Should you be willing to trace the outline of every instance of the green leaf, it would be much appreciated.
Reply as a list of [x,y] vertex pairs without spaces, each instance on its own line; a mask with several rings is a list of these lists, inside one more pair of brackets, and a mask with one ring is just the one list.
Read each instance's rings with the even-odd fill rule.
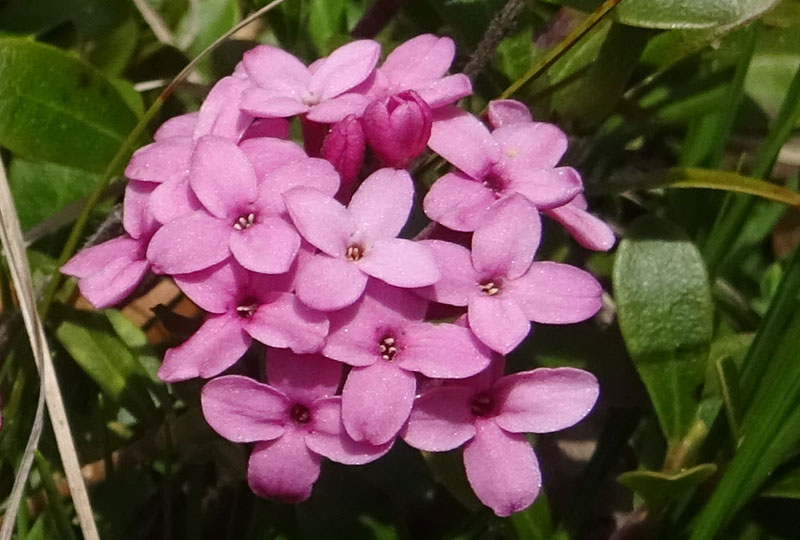
[[89,61],[99,69],[108,75],[119,76],[125,69],[135,53],[139,38],[139,27],[135,18],[131,17],[112,32],[96,41],[88,56]]
[[696,389],[703,379],[711,341],[713,308],[706,270],[700,253],[680,229],[668,222],[652,217],[644,217],[633,223],[618,250],[612,277],[618,312],[619,323],[627,349],[648,391],[663,431],[669,443],[673,446],[685,435],[694,419],[697,406]]
[[79,59],[54,47],[23,39],[5,38],[0,40],[0,114],[0,144],[27,159],[47,161],[98,172],[103,170],[136,123],[136,117],[117,91],[99,72]]
[[137,360],[132,352],[115,333],[107,319],[101,313],[76,313],[72,319],[62,322],[56,330],[56,337],[72,357],[110,399],[121,406],[128,408],[138,419],[149,420],[155,416],[155,407],[146,386],[147,374]]
[[636,492],[651,504],[658,504],[667,500],[674,500],[684,495],[710,478],[717,470],[717,466],[712,463],[706,463],[675,473],[669,473],[642,470],[623,473],[618,477],[618,481]]
[[333,50],[332,39],[343,34],[347,34],[346,19],[346,2],[342,0],[311,0],[309,7],[308,33],[320,56],[326,56]]
[[8,173],[10,187],[23,229],[26,230],[70,204],[88,195],[98,181],[98,176],[84,170],[47,162],[32,162],[18,157],[11,162]]
[[760,496],[764,497],[781,498],[800,499],[800,467],[795,467],[781,474],[777,472],[775,476],[760,493]]
[[[179,42],[187,36],[194,37],[185,51],[192,57],[196,56],[239,22],[241,15],[239,5],[236,0],[204,0],[197,3],[198,7],[196,16],[189,9],[179,24]],[[205,74],[208,70],[209,59],[205,59],[198,65],[198,69]],[[197,17],[198,24],[195,32],[193,17]]]
[[0,11],[0,31],[22,34],[43,33],[67,22],[72,22],[80,32],[92,36],[100,35],[110,31],[120,24],[130,12],[129,5],[125,0],[7,0]]

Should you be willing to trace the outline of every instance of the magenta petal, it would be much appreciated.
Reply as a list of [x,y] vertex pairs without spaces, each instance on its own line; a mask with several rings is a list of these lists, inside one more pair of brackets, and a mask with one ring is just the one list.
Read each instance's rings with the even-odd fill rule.
[[355,115],[351,114],[335,124],[325,136],[320,149],[320,156],[331,163],[340,175],[342,184],[350,184],[356,179],[363,164],[365,148],[366,147],[365,138],[361,122]]
[[239,146],[252,165],[257,178],[261,179],[266,175],[285,165],[289,164],[307,157],[305,152],[295,142],[271,138],[254,138],[243,141]]
[[495,193],[481,182],[475,180],[461,173],[448,173],[441,177],[433,184],[423,200],[423,206],[425,213],[430,219],[456,231],[474,231],[497,200]]
[[257,443],[251,455],[248,464],[247,478],[251,490],[261,497],[274,498],[293,503],[303,501],[310,496],[314,483],[319,476],[321,458],[309,450],[305,444],[303,431],[289,430],[281,437],[273,441]]
[[214,135],[225,138],[237,143],[245,131],[253,120],[251,116],[241,111],[238,106],[239,99],[243,91],[252,85],[249,81],[236,77],[229,76],[221,79],[215,84],[204,100],[199,112],[194,138],[198,139],[206,135]]
[[472,85],[470,80],[465,74],[454,74],[435,81],[427,86],[421,87],[416,89],[420,97],[433,109],[437,109],[451,104],[462,98],[472,94]]
[[190,137],[176,137],[158,141],[145,146],[137,150],[133,155],[124,173],[127,178],[134,180],[159,183],[182,178],[189,172],[189,165],[194,143]]
[[470,401],[475,393],[472,388],[461,386],[443,386],[429,389],[422,393],[415,401],[407,424],[401,435],[404,441],[413,447],[424,451],[439,452],[455,449],[471,439],[475,434],[473,423],[474,417],[470,409]]
[[602,287],[592,275],[578,268],[569,265],[551,262],[534,262],[527,273],[519,278],[508,283],[506,288],[509,295],[513,295],[528,319],[536,322],[552,324],[566,324],[580,322],[593,316],[602,306]]
[[153,192],[149,199],[149,209],[157,221],[164,224],[192,213],[203,208],[190,186],[188,176],[180,179],[162,183]]
[[409,288],[422,287],[433,284],[440,280],[441,274],[433,256],[425,245],[411,240],[391,238],[377,241],[368,247],[364,255],[356,264],[358,268],[367,274],[397,287]]
[[607,251],[611,249],[616,241],[615,235],[612,229],[604,222],[576,204],[571,202],[565,205],[547,210],[547,215],[559,222],[575,239],[580,245],[590,250]]
[[496,419],[499,426],[508,431],[515,432],[546,433],[561,430],[576,424],[587,415],[597,401],[599,390],[596,378],[589,372],[572,368],[539,369],[517,373],[502,378],[494,385],[500,411]]
[[396,436],[408,418],[413,403],[416,390],[416,379],[414,375],[389,362],[381,361],[366,367],[355,367],[349,373],[342,392],[342,417],[347,432],[353,439],[374,444],[384,444]]
[[161,227],[152,238],[147,250],[147,256],[157,273],[174,274],[189,273],[207,268],[226,259],[229,255],[228,243],[230,235],[234,230],[230,224],[199,211],[173,221]]
[[283,392],[292,400],[306,403],[310,403],[316,399],[332,396],[336,393],[341,381],[343,368],[341,364],[323,357],[317,354],[299,355],[286,349],[271,348],[268,352],[266,365],[267,379],[270,385]]
[[308,86],[309,91],[321,101],[335,97],[363,82],[373,71],[380,55],[380,46],[377,42],[370,40],[358,40],[338,48],[316,66]]
[[433,255],[442,274],[442,278],[433,285],[415,291],[426,298],[445,304],[457,306],[467,306],[470,297],[479,289],[479,277],[473,267],[470,251],[463,246],[456,244],[439,240],[421,241],[421,243],[428,247]]
[[405,328],[395,362],[398,366],[406,370],[419,372],[428,377],[435,378],[465,378],[476,374],[486,368],[491,360],[491,351],[481,343],[468,328],[451,324],[435,324],[426,322],[409,323]]
[[329,124],[338,122],[344,120],[347,116],[352,115],[360,116],[363,112],[370,102],[369,98],[361,94],[355,93],[348,93],[325,101],[311,108],[306,115],[306,119],[316,122]]
[[393,440],[378,446],[365,442],[356,442],[345,431],[341,418],[341,397],[331,397],[318,400],[314,403],[311,411],[312,421],[312,428],[305,436],[305,441],[309,449],[336,462],[351,465],[358,465],[367,463],[375,460],[387,453],[393,444]]
[[333,198],[315,189],[306,187],[297,187],[283,194],[283,198],[290,216],[301,235],[310,243],[319,249],[334,257],[343,256],[346,250],[348,241],[355,228],[354,222],[346,208]]
[[490,124],[494,129],[509,125],[523,123],[532,123],[533,119],[528,107],[519,101],[508,99],[490,101],[488,108],[488,116]]
[[302,101],[294,97],[290,97],[281,92],[269,90],[265,90],[261,88],[249,88],[243,92],[240,101],[240,108],[245,112],[253,116],[267,118],[288,118],[308,111],[309,107]]
[[445,37],[439,37],[432,34],[424,34],[415,37],[397,46],[388,56],[380,68],[380,72],[390,80],[392,85],[401,89],[415,88],[418,86],[442,77],[449,69],[455,55],[455,45],[452,39]]
[[282,194],[296,187],[314,188],[324,194],[333,197],[339,189],[339,175],[332,164],[323,159],[302,157],[303,158],[276,168],[263,177],[259,185],[259,196],[256,204],[261,212],[266,212],[277,214],[285,212],[286,208]]
[[502,354],[507,354],[523,341],[530,330],[530,322],[523,311],[512,297],[511,299],[502,291],[499,295],[491,296],[484,294],[476,294],[470,298],[468,310],[468,319],[470,327],[478,338],[490,348]]
[[508,178],[508,190],[522,194],[538,208],[547,209],[564,205],[582,192],[583,186],[580,177],[576,171],[570,167],[560,167],[553,169],[534,169],[514,172],[514,176]]
[[117,304],[129,296],[139,284],[147,273],[150,265],[146,260],[133,260],[117,259],[105,267],[102,271],[88,277],[80,279],[78,285],[82,295],[96,308],[102,308]]
[[343,259],[329,257],[323,254],[319,254],[312,257],[299,268],[296,281],[296,292],[301,301],[312,308],[327,311],[337,310],[350,305],[362,295],[368,278],[354,263]]
[[153,192],[159,185],[147,182],[131,181],[127,183],[123,203],[123,225],[126,232],[132,237],[137,239],[143,236],[152,233],[158,225],[153,216],[150,210],[149,203],[150,197]]
[[499,516],[504,517],[528,507],[535,500],[541,486],[541,477],[537,460],[532,448],[524,436],[505,432],[491,419],[490,419],[476,423],[476,435],[464,448],[463,458],[468,480],[477,497]]
[[192,112],[170,118],[163,123],[156,131],[153,136],[153,140],[157,142],[170,138],[177,137],[185,137],[192,138],[197,122],[198,112]]
[[230,237],[230,250],[234,257],[242,266],[251,271],[272,274],[280,274],[288,271],[292,264],[299,249],[301,241],[299,236],[294,228],[284,220],[278,217],[269,217],[260,220],[254,225],[246,229],[234,232]]
[[280,348],[288,348],[297,353],[310,353],[318,351],[322,347],[329,328],[329,323],[327,318],[323,313],[307,307],[298,300],[294,294],[288,293],[272,293],[270,302],[259,306],[253,315],[248,319],[244,319],[243,326],[249,335],[268,346]]
[[269,45],[260,45],[244,53],[242,61],[249,77],[261,88],[283,92],[286,96],[302,92],[307,88],[311,75],[306,66],[294,56],[277,47]]
[[221,436],[233,442],[241,443],[272,440],[282,436],[285,431],[284,425],[289,419],[289,402],[283,394],[269,386],[243,376],[233,375],[216,378],[206,383],[202,390],[201,401],[203,414],[209,425]]
[[566,151],[568,142],[565,134],[556,125],[545,123],[514,123],[495,129],[492,133],[492,137],[500,149],[501,163],[504,168],[513,169],[551,168],[557,165]]
[[498,150],[495,142],[486,126],[476,117],[456,107],[449,107],[436,111],[428,144],[430,148],[471,177],[477,179],[482,179],[498,158]]
[[537,211],[527,199],[520,195],[513,195],[498,202],[476,230],[472,240],[472,258],[476,271],[485,274],[505,275],[513,279],[525,273],[531,265],[541,237],[541,222]]
[[290,130],[289,121],[283,118],[257,118],[250,124],[242,135],[240,143],[244,141],[256,138],[267,138],[288,139]]
[[397,236],[405,224],[413,204],[414,191],[413,181],[407,171],[388,168],[383,168],[373,173],[365,180],[354,194],[348,206],[350,213],[360,237],[368,241],[383,238],[393,238]]
[[247,272],[230,259],[228,261],[218,264],[203,270],[191,273],[174,275],[173,278],[176,284],[187,297],[204,310],[213,313],[222,313],[235,309],[238,296],[247,277]]
[[209,378],[217,375],[235,363],[247,351],[252,339],[242,330],[239,318],[235,314],[209,315],[202,326],[186,341],[179,346],[168,350],[158,373],[159,378],[166,382],[178,382],[196,377]]
[[190,184],[194,192],[205,208],[216,217],[223,218],[237,217],[243,206],[251,202],[256,198],[257,186],[254,170],[243,151],[231,141],[220,137],[206,136],[198,140],[192,158],[190,177]]
[[115,260],[121,259],[132,261],[140,258],[141,248],[141,243],[127,235],[123,235],[80,251],[59,269],[63,274],[81,278],[87,277],[102,271]]

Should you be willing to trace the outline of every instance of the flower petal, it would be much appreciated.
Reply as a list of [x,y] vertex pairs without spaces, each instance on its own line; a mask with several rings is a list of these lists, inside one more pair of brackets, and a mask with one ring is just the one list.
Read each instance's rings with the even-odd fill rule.
[[359,235],[369,241],[376,240],[380,238],[394,238],[399,234],[407,220],[413,204],[414,194],[413,182],[407,171],[388,168],[378,170],[365,179],[353,196],[348,206],[349,211],[355,223]]
[[64,274],[80,278],[84,278],[103,271],[113,261],[121,259],[131,262],[141,258],[142,244],[137,240],[127,235],[123,235],[80,251],[61,267],[60,271]]
[[149,269],[149,263],[144,260],[129,261],[124,259],[118,259],[107,265],[101,272],[79,280],[78,286],[81,293],[95,308],[103,308],[117,304],[129,296],[143,279]]
[[381,73],[389,79],[395,90],[415,89],[420,86],[440,78],[445,75],[451,64],[455,55],[455,45],[452,39],[431,34],[424,34],[415,37],[397,46],[387,57],[380,69]]
[[406,370],[419,372],[428,377],[435,378],[464,378],[477,374],[488,366],[491,360],[491,351],[480,342],[468,328],[451,324],[435,324],[427,322],[419,322],[407,325],[404,331],[400,348],[395,359],[396,364]]
[[217,264],[206,269],[191,273],[174,275],[173,278],[176,284],[187,297],[204,310],[213,313],[222,313],[235,309],[237,300],[243,285],[247,280],[246,271],[230,259],[222,263]]
[[250,81],[237,77],[229,76],[221,79],[215,84],[206,97],[199,111],[194,137],[196,139],[206,135],[214,135],[228,139],[237,143],[253,120],[251,116],[241,111],[238,106],[240,97],[243,91],[253,85]]
[[425,213],[430,219],[456,231],[474,231],[490,210],[497,200],[495,193],[481,182],[475,180],[461,173],[447,173],[434,182],[423,201],[423,206]]
[[355,228],[353,221],[348,211],[338,201],[316,189],[307,187],[298,187],[286,192],[283,196],[288,212],[301,235],[310,243],[332,257],[339,257],[344,255],[349,238]]
[[254,225],[240,231],[235,231],[230,237],[230,250],[236,260],[244,267],[251,271],[272,274],[280,274],[288,271],[292,264],[299,249],[301,241],[300,237],[294,228],[284,220],[278,217],[269,217],[260,220]]
[[579,195],[583,189],[582,182],[577,172],[570,167],[561,167],[553,169],[540,169],[514,170],[508,178],[508,191],[522,194],[538,208],[545,209],[561,206]]
[[607,251],[611,249],[616,241],[614,232],[606,223],[577,205],[570,202],[568,204],[547,210],[546,214],[560,223],[575,239],[580,245],[590,250]]
[[329,323],[327,317],[322,313],[307,307],[298,300],[293,293],[271,293],[271,301],[265,304],[261,304],[250,318],[244,320],[243,327],[252,337],[269,346],[280,348],[288,348],[297,353],[311,353],[320,350],[328,333]]
[[147,250],[147,257],[157,273],[172,274],[190,273],[207,268],[228,258],[230,254],[228,247],[229,238],[234,229],[228,223],[208,215],[205,211],[199,211],[170,222],[159,229],[152,238]]
[[441,274],[433,256],[424,244],[406,239],[391,238],[379,240],[367,248],[363,257],[356,263],[360,270],[374,277],[397,287],[410,288],[427,286],[436,283],[441,278]]
[[416,89],[421,98],[433,109],[437,109],[451,104],[462,98],[472,94],[472,85],[470,80],[465,74],[454,74],[437,80],[430,84]]
[[556,166],[567,149],[567,137],[557,126],[547,123],[529,122],[531,123],[512,123],[496,129],[492,132],[492,136],[500,151],[500,163],[503,168],[522,170],[527,169],[550,168]]
[[296,97],[288,96],[282,92],[270,90],[265,90],[261,88],[249,88],[243,92],[240,101],[240,106],[241,110],[255,117],[270,118],[287,118],[301,114],[309,110],[309,106]]
[[259,197],[256,204],[261,212],[266,212],[277,214],[285,212],[286,208],[282,195],[295,187],[313,188],[326,195],[333,197],[339,189],[340,180],[339,175],[332,164],[325,159],[303,157],[291,163],[279,167],[271,171],[263,177],[259,185]]
[[499,516],[504,517],[524,509],[534,501],[541,487],[541,477],[537,460],[532,448],[523,435],[505,433],[492,419],[476,423],[476,436],[465,446],[463,455],[467,478],[476,496]]
[[194,192],[205,208],[212,214],[220,218],[236,218],[242,207],[256,198],[257,188],[255,173],[245,154],[230,140],[214,136],[205,136],[198,140],[192,158],[190,174],[190,184]]
[[473,178],[480,180],[489,170],[499,157],[497,146],[486,126],[476,117],[456,107],[452,106],[436,110],[428,144],[432,150]]
[[189,178],[186,176],[180,179],[162,183],[153,192],[149,199],[149,210],[159,223],[165,224],[199,210],[204,210],[202,205],[190,187]]
[[270,348],[267,353],[266,371],[269,384],[287,395],[290,399],[303,402],[308,404],[317,399],[333,396],[339,387],[342,377],[342,365],[317,354],[303,355],[296,354],[286,349]]
[[303,433],[292,429],[276,440],[256,444],[248,463],[247,479],[251,490],[261,497],[275,498],[288,502],[297,503],[310,497],[314,482],[319,478],[321,458],[309,450],[305,443]]
[[380,45],[372,40],[357,40],[338,48],[316,65],[308,85],[308,90],[322,101],[335,97],[356,86],[365,80],[373,71],[380,55]]
[[590,372],[572,368],[541,368],[530,371],[520,372],[501,378],[495,385],[495,392],[498,397],[500,413],[496,418],[497,424],[505,430],[513,432],[547,433],[567,428],[579,422],[590,412],[597,400],[599,392],[598,382]]
[[242,61],[248,76],[260,87],[264,89],[278,91],[288,95],[300,93],[306,89],[311,78],[311,74],[306,66],[294,56],[280,48],[269,45],[260,45],[244,53]]
[[157,142],[170,138],[177,137],[192,137],[197,123],[198,112],[192,112],[170,118],[163,123],[156,131],[153,136],[153,140]]
[[523,341],[530,330],[530,322],[523,311],[516,302],[502,291],[499,295],[489,296],[485,294],[474,295],[469,299],[468,318],[470,327],[478,338],[490,348],[502,354],[507,354]]
[[253,167],[257,178],[261,179],[266,175],[285,165],[289,164],[307,157],[305,151],[292,141],[263,137],[246,140],[240,143],[240,147]]
[[284,425],[289,419],[289,403],[285,395],[271,387],[246,377],[234,375],[216,378],[206,383],[202,390],[201,401],[203,414],[209,425],[221,436],[233,442],[242,443],[272,440],[282,436],[285,431]]
[[404,441],[412,447],[425,451],[435,452],[448,451],[456,448],[468,441],[476,434],[473,424],[473,416],[470,409],[470,401],[475,393],[473,389],[465,386],[440,386],[424,391],[415,401],[408,422],[401,435]]
[[378,446],[365,442],[356,442],[345,431],[341,418],[341,397],[332,397],[318,400],[314,403],[311,411],[313,428],[305,436],[305,441],[309,449],[336,462],[351,465],[358,465],[371,462],[386,454],[393,444],[393,440]]
[[507,99],[489,101],[488,110],[488,116],[490,124],[494,129],[509,125],[523,123],[532,123],[533,119],[528,107],[519,101]]
[[255,118],[247,128],[240,141],[240,147],[242,142],[256,138],[265,138],[288,139],[290,130],[289,121],[283,118]]
[[186,341],[179,346],[168,350],[158,373],[159,378],[166,382],[178,382],[196,377],[209,378],[217,375],[235,363],[247,351],[252,339],[242,330],[240,321],[235,314],[209,315],[202,326]]
[[311,107],[306,116],[307,119],[316,122],[329,124],[339,122],[351,114],[360,116],[369,104],[371,100],[364,95],[357,93],[347,93],[324,101],[315,106]]
[[551,262],[534,262],[526,274],[515,280],[508,282],[506,287],[508,294],[512,295],[529,320],[542,323],[555,324],[566,324],[580,322],[593,316],[602,306],[602,287],[593,276],[583,270],[569,265]]
[[426,240],[419,242],[429,248],[440,270],[442,276],[440,280],[433,285],[416,290],[415,292],[426,298],[445,304],[456,306],[468,306],[469,298],[479,290],[479,276],[473,267],[470,251],[466,247],[453,243],[440,240]]
[[150,196],[156,188],[161,186],[153,183],[136,181],[128,181],[125,191],[123,203],[123,225],[126,232],[133,238],[138,238],[149,235],[157,228],[158,224],[152,214],[149,207]]
[[188,174],[190,162],[194,144],[190,137],[176,137],[161,140],[147,145],[137,150],[133,155],[125,170],[125,176],[132,180],[159,183],[180,179]]
[[301,301],[312,308],[327,311],[337,310],[350,305],[361,297],[369,277],[361,271],[355,263],[342,259],[329,257],[323,254],[319,254],[312,257],[299,268],[296,281],[296,292]]

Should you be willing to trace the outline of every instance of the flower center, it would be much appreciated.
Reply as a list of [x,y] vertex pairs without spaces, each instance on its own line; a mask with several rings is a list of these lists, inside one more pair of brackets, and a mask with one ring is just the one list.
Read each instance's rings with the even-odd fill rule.
[[497,295],[500,291],[501,284],[500,280],[496,279],[489,279],[479,284],[480,289],[489,296]]
[[473,415],[479,417],[487,416],[494,410],[494,401],[491,396],[482,393],[474,397],[470,403],[470,408]]
[[255,216],[252,212],[248,214],[239,216],[233,225],[233,229],[240,230],[247,229],[255,224]]
[[383,359],[389,361],[393,360],[394,357],[397,352],[396,341],[392,336],[385,337],[379,342],[378,347],[379,350]]
[[317,96],[310,92],[304,92],[302,99],[303,103],[307,106],[311,107],[316,105],[320,103],[321,99],[319,96]]
[[290,416],[293,421],[298,424],[307,424],[311,419],[310,411],[305,405],[297,403],[298,404],[294,404],[290,410]]
[[350,261],[356,261],[360,260],[363,256],[363,247],[356,245],[352,245],[347,248],[346,253],[346,259]]
[[493,172],[489,172],[484,178],[483,185],[490,189],[495,195],[499,195],[501,191],[503,191],[505,184],[504,180],[499,176]]
[[241,305],[236,307],[236,311],[239,316],[243,318],[251,318],[259,306],[257,302],[249,298],[242,301]]

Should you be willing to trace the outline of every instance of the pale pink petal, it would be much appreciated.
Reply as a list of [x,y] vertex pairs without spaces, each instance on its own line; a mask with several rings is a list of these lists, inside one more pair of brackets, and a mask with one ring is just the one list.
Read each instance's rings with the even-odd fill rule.
[[336,393],[342,378],[342,365],[317,354],[301,355],[293,353],[287,349],[280,349],[270,348],[267,353],[266,371],[269,384],[286,394],[291,400],[298,401],[308,404],[317,399],[332,396]]
[[370,99],[359,93],[347,93],[331,99],[328,99],[310,108],[306,116],[311,121],[328,124],[341,121],[348,116],[352,114],[357,116],[361,115],[370,102]]
[[228,139],[237,143],[252,121],[252,117],[239,109],[239,99],[243,91],[253,85],[250,81],[236,77],[228,76],[219,80],[209,92],[200,109],[194,134],[195,139],[208,135],[214,135]]
[[274,498],[293,503],[301,502],[310,496],[314,483],[319,476],[321,458],[308,449],[304,440],[304,432],[297,430],[289,430],[281,437],[273,441],[257,443],[249,459],[247,472],[248,484],[253,492],[262,497]]
[[137,240],[127,235],[123,235],[80,251],[59,269],[63,274],[81,278],[87,277],[102,271],[108,265],[116,260],[123,259],[130,262],[141,258],[142,244]]
[[361,271],[394,286],[408,288],[422,287],[433,284],[440,280],[442,275],[432,254],[425,245],[411,240],[393,238],[379,240],[367,248],[362,258],[355,263]]
[[[239,144],[240,149],[244,152],[253,167],[257,178],[262,179],[268,174],[279,168],[307,157],[305,151],[293,141],[264,137],[247,139]],[[260,186],[263,181],[258,181]]]
[[547,210],[546,214],[560,223],[575,239],[580,245],[588,249],[598,251],[609,251],[616,242],[614,231],[603,221],[571,202],[565,205]]
[[423,206],[425,213],[430,219],[456,231],[474,231],[498,199],[496,194],[481,182],[475,180],[461,173],[448,173],[441,177],[433,184],[423,200]]
[[342,392],[342,417],[347,432],[353,439],[374,444],[384,444],[396,436],[408,418],[414,399],[416,388],[416,380],[414,375],[387,361],[381,361],[366,367],[354,367],[349,373]]
[[254,226],[241,230],[236,230],[230,237],[230,250],[234,257],[242,266],[251,271],[272,274],[280,274],[288,271],[292,264],[299,249],[301,241],[299,236],[295,229],[283,219],[276,217],[268,217],[264,219],[259,219]]
[[367,275],[362,272],[355,263],[343,259],[333,258],[320,254],[312,257],[299,268],[295,285],[297,294],[301,301],[312,308],[327,311],[337,310],[352,304],[362,295],[368,279]]
[[476,117],[454,106],[437,110],[435,114],[428,146],[446,160],[460,169],[469,176],[476,179],[482,179],[499,157],[499,152],[495,142],[486,126]]
[[551,168],[557,165],[567,149],[568,142],[565,134],[554,124],[530,122],[532,123],[514,123],[495,129],[491,135],[500,150],[500,163],[503,168],[513,169]]
[[247,157],[233,141],[215,136],[206,136],[198,140],[192,158],[190,174],[190,186],[205,208],[212,214],[221,218],[236,218],[245,205],[253,201],[257,194],[257,184],[254,170]]
[[269,45],[260,45],[244,53],[242,62],[249,77],[261,88],[278,91],[288,95],[298,94],[303,92],[307,87],[311,77],[309,70],[302,62],[292,55],[277,47]]
[[289,403],[286,396],[269,386],[243,376],[232,375],[215,378],[204,385],[201,395],[201,403],[203,415],[210,426],[221,436],[233,442],[242,443],[273,440],[283,435],[285,431],[284,425],[289,419]]
[[505,191],[520,193],[530,200],[537,208],[546,209],[562,206],[580,194],[583,189],[582,182],[577,172],[570,167],[561,167],[553,169],[533,169],[521,171],[517,170],[514,175],[507,178],[508,183]]
[[491,360],[491,351],[479,341],[468,328],[451,324],[435,324],[427,322],[410,323],[405,327],[402,338],[399,342],[399,350],[394,361],[400,367],[406,370],[419,372],[428,377],[435,378],[465,378],[476,374],[486,368]]
[[455,449],[471,439],[475,434],[473,423],[474,417],[470,409],[470,401],[475,393],[472,388],[463,386],[441,386],[424,391],[415,401],[407,424],[401,435],[404,441],[413,447],[424,451],[439,452]]
[[464,448],[463,458],[468,480],[477,497],[499,516],[504,517],[528,507],[535,499],[541,487],[541,477],[537,460],[532,448],[523,435],[503,432],[492,419],[476,423],[476,435]]
[[437,109],[451,104],[462,98],[472,94],[472,85],[470,80],[465,74],[454,74],[437,80],[430,84],[416,89],[421,98],[433,109]]
[[309,449],[336,462],[351,465],[358,465],[371,462],[386,454],[393,444],[393,440],[378,446],[365,442],[356,442],[345,431],[341,418],[341,396],[317,400],[311,408],[312,424],[312,429],[305,434],[305,441]]
[[152,238],[147,249],[147,257],[156,273],[173,274],[189,273],[207,268],[228,258],[230,254],[228,247],[229,237],[234,230],[230,224],[199,211],[170,222],[159,229]]
[[470,298],[468,310],[468,319],[470,327],[478,338],[490,348],[502,354],[507,354],[523,341],[530,330],[530,323],[528,318],[513,298],[509,297],[504,291],[497,295],[491,296],[485,294],[475,295]]
[[310,108],[299,97],[287,96],[282,92],[270,90],[265,90],[261,88],[249,88],[242,93],[240,100],[240,108],[246,113],[256,117],[275,118],[288,118],[306,112]]
[[131,181],[127,183],[123,203],[123,225],[126,232],[132,237],[137,239],[152,233],[158,225],[150,210],[149,205],[150,196],[156,188],[162,186],[149,182]]
[[251,343],[251,338],[242,330],[240,318],[236,314],[209,315],[202,326],[184,343],[167,351],[158,373],[159,378],[166,382],[177,382],[197,377],[208,378],[215,376],[231,366],[244,355]]
[[529,320],[550,324],[566,324],[580,322],[593,316],[602,306],[602,287],[592,275],[585,271],[569,265],[551,262],[535,262],[526,274],[515,280],[508,282],[506,289],[509,295],[512,295]]
[[344,255],[351,235],[355,229],[354,223],[347,209],[330,196],[316,189],[307,187],[298,187],[286,192],[283,196],[288,212],[298,230],[305,240],[332,257],[339,257]]
[[316,66],[308,84],[309,91],[321,101],[335,97],[363,82],[373,71],[380,55],[380,46],[377,42],[370,40],[358,40],[338,48]]
[[380,69],[381,73],[389,79],[396,91],[415,88],[444,76],[452,63],[455,53],[455,45],[452,39],[445,37],[439,37],[432,34],[424,34],[415,37],[397,46],[387,57]]
[[590,372],[572,368],[539,369],[517,373],[501,378],[495,385],[495,394],[499,402],[499,415],[495,417],[497,424],[505,430],[513,432],[547,433],[567,428],[577,423],[587,415],[597,400],[599,392],[598,382]]
[[490,101],[488,108],[488,116],[490,124],[494,129],[509,125],[523,123],[532,123],[533,119],[528,107],[519,101],[508,99]]
[[282,194],[296,187],[314,188],[324,194],[333,197],[339,189],[339,175],[333,165],[325,159],[303,157],[303,158],[275,169],[263,177],[259,185],[259,195],[256,205],[261,212],[266,212],[277,214],[285,212],[286,208]]
[[252,337],[269,346],[280,348],[288,348],[297,353],[311,353],[320,350],[328,333],[329,323],[327,317],[322,313],[307,307],[298,300],[293,293],[271,293],[271,302],[260,305],[252,316],[243,320],[243,327]]
[[525,273],[531,265],[541,238],[541,222],[537,211],[527,199],[520,195],[513,195],[496,203],[492,210],[482,221],[472,238],[472,261],[477,272],[497,276],[507,276],[513,279]]
[[170,118],[163,123],[156,131],[153,136],[153,140],[157,142],[170,138],[177,137],[192,137],[196,126],[198,114],[197,112],[192,112]]
[[149,200],[149,209],[157,221],[164,224],[204,208],[191,189],[188,176],[180,179],[162,183],[154,190]]
[[479,290],[479,276],[473,267],[470,251],[466,248],[460,245],[439,240],[428,240],[419,242],[428,247],[437,263],[442,276],[436,284],[414,291],[426,298],[449,305],[460,306],[467,306],[469,298]]
[[235,309],[242,286],[247,280],[246,271],[233,261],[229,260],[200,271],[186,274],[178,274],[173,276],[175,283],[190,300],[206,311],[213,313],[222,313]]
[[194,144],[192,139],[188,137],[176,137],[161,140],[142,147],[135,152],[125,170],[125,176],[132,180],[160,183],[181,178],[187,175]]
[[393,238],[397,236],[407,221],[414,200],[414,188],[413,181],[407,171],[388,168],[383,168],[373,173],[365,180],[354,194],[348,206],[351,216],[355,223],[359,236],[368,242],[382,238]]
[[78,285],[82,295],[96,308],[103,308],[117,304],[129,296],[139,284],[147,273],[150,264],[144,260],[138,260],[130,261],[123,258],[115,260],[106,266],[102,271],[79,280]]
[[257,118],[250,124],[242,136],[240,143],[244,141],[256,138],[266,138],[289,139],[290,129],[289,121],[284,118]]

